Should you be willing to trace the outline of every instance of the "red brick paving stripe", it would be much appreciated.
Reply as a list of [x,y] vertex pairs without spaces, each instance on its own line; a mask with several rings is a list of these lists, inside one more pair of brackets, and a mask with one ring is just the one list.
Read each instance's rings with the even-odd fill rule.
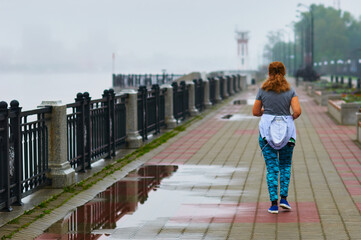
[[347,177],[352,177],[355,175],[351,172],[339,172],[339,174],[342,178]]
[[361,214],[361,203],[356,203],[357,206]]
[[[193,222],[197,223],[206,222],[222,223],[253,223],[254,221],[258,223],[297,223],[295,222],[309,223],[320,222],[316,204],[312,202],[290,203],[295,208],[291,211],[287,211],[280,209],[279,214],[272,214],[268,213],[269,203],[251,203],[229,204],[185,204],[181,206],[176,216],[172,217],[169,221],[173,222],[182,223]],[[299,209],[300,215],[297,214],[297,208]],[[257,206],[258,208],[257,215],[255,219]]]
[[351,196],[352,195],[361,195],[361,186],[359,185],[357,186],[346,186],[347,189]]
[[[347,162],[343,161],[333,161],[334,165],[343,165],[347,165]],[[337,167],[338,166],[336,166],[336,167]]]
[[347,166],[336,166],[336,170],[339,171],[350,171],[350,168]]
[[355,180],[343,180],[344,184],[347,185],[359,185],[360,184],[359,181]]

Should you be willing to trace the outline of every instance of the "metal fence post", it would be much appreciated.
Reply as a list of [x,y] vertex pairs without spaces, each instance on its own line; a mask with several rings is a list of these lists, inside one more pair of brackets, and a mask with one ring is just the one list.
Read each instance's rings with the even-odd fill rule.
[[[177,82],[173,82],[171,85],[173,89],[172,88],[173,100],[173,115],[177,122],[178,119],[179,107],[179,101],[178,86]],[[171,94],[167,93],[165,94],[168,96]],[[167,106],[166,108],[166,117],[167,115]]]
[[0,196],[3,203],[5,202],[5,209],[10,212],[12,209],[10,199],[10,177],[9,154],[9,127],[8,110],[8,106],[6,102],[2,101],[0,104],[0,127],[1,131],[0,142],[1,150],[0,148],[1,154],[0,158],[1,170],[0,168],[1,174],[0,183],[1,183],[0,187],[3,187],[4,192],[2,192]]
[[15,182],[16,186],[15,189],[14,194],[16,198],[16,202],[14,202],[18,205],[22,205],[21,197],[22,195],[22,170],[21,147],[21,119],[20,117],[21,107],[19,107],[19,102],[15,100],[13,100],[10,104],[10,127],[11,125],[10,132],[11,130],[10,135],[11,140],[13,143],[14,152],[13,157],[14,157],[13,162],[14,171],[15,171],[13,175]]
[[243,88],[242,90],[241,81],[241,76],[239,73],[237,76],[237,86],[239,91],[245,90]]
[[105,105],[105,114],[104,118],[105,128],[105,137],[106,141],[107,155],[104,157],[107,159],[111,158],[111,131],[110,127],[111,123],[110,116],[110,99],[109,92],[108,90],[104,90],[102,95],[103,99],[105,99],[104,105]]
[[189,109],[188,106],[188,88],[185,82],[186,81],[181,81],[180,86],[181,84],[182,94],[182,102],[181,107],[182,105],[183,120],[186,119],[186,115]]
[[233,90],[235,93],[239,92],[239,89],[237,87],[237,76],[236,75],[232,75],[233,81]]
[[341,76],[341,84],[344,84],[344,76]]
[[357,81],[357,89],[358,91],[361,90],[361,78],[358,78]]
[[226,77],[227,81],[227,92],[229,96],[235,95],[234,94],[232,81],[232,77],[230,76],[228,76]]
[[116,127],[115,118],[115,106],[116,102],[114,89],[109,89],[110,101],[110,121],[111,119],[110,126],[111,139],[112,147],[112,152],[111,156],[115,156],[116,154],[116,148],[115,131],[115,125]]
[[147,129],[148,118],[147,115],[147,90],[146,86],[140,86],[138,90],[138,91],[140,95],[140,110],[141,114],[139,115],[138,116],[138,120],[141,124],[139,125],[141,125],[139,130],[141,130],[142,134],[141,134],[143,142],[145,140],[147,140],[147,134],[148,136]]
[[160,104],[160,89],[158,84],[153,84],[152,87],[153,92],[154,90],[155,104],[155,110],[156,108],[155,115],[155,133],[160,133],[160,116],[159,112]]
[[348,80],[348,88],[352,88],[352,77],[349,77]]
[[91,98],[88,92],[84,92],[83,95],[83,103],[84,109],[83,107],[84,113],[83,111],[84,119],[84,145],[84,160],[87,164],[86,169],[91,169],[92,148],[92,133],[91,118],[90,114],[91,102],[90,104]]
[[77,148],[78,154],[82,157],[77,161],[77,165],[81,165],[80,172],[85,172],[85,148],[84,139],[85,127],[84,106],[84,101],[83,94],[78,92],[75,102],[79,102],[81,106],[76,107],[76,111],[77,115],[76,120],[76,124],[77,134],[76,132],[77,140]]
[[221,85],[221,81],[220,79],[216,77],[215,79],[214,77],[215,85],[215,102],[218,103],[222,101],[220,93],[221,86],[219,85]]

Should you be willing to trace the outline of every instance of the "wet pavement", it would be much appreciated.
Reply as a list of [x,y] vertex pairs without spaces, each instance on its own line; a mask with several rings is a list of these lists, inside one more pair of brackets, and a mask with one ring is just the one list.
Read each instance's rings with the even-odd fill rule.
[[327,108],[318,106],[299,88],[297,92],[300,98],[303,113],[296,123],[298,134],[294,155],[289,197],[289,201],[292,207],[292,211],[282,211],[278,214],[269,214],[267,210],[269,206],[265,166],[258,144],[258,118],[251,116],[252,108],[252,101],[255,97],[257,89],[252,89],[234,97],[234,99],[246,99],[245,104],[233,104],[233,100],[228,104],[209,114],[202,120],[195,123],[186,130],[159,147],[138,159],[132,168],[124,174],[115,173],[68,203],[57,211],[32,224],[14,237],[16,239],[56,239],[361,239],[361,149],[354,141],[357,127],[337,125],[327,114]]

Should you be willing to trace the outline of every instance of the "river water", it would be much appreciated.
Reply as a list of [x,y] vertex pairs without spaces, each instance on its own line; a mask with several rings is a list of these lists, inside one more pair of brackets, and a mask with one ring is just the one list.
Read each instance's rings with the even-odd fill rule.
[[89,92],[92,99],[99,99],[104,90],[110,88],[112,85],[112,73],[72,73],[68,74],[50,73],[37,74],[31,73],[16,73],[8,74],[0,73],[0,82],[2,86],[0,89],[0,101],[6,101],[9,105],[11,100],[17,99],[24,110],[28,110],[35,109],[43,100],[52,101],[60,100],[65,104],[72,103],[78,92]]

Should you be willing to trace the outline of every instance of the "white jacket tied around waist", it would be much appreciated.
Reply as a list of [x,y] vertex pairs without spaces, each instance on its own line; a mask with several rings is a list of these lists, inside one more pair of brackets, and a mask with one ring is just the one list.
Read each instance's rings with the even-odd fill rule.
[[[296,130],[293,118],[291,115],[287,116],[280,116],[265,114],[263,114],[259,123],[259,128],[260,134],[262,139],[265,138],[269,145],[273,148],[277,150],[278,150],[284,147],[289,141],[292,137],[295,141],[296,139]],[[281,124],[273,124],[272,137],[270,132],[271,130],[270,126],[273,121],[278,121],[283,122],[286,124],[287,128],[287,132],[283,131],[282,130]],[[273,143],[275,142],[279,144],[277,144]]]

